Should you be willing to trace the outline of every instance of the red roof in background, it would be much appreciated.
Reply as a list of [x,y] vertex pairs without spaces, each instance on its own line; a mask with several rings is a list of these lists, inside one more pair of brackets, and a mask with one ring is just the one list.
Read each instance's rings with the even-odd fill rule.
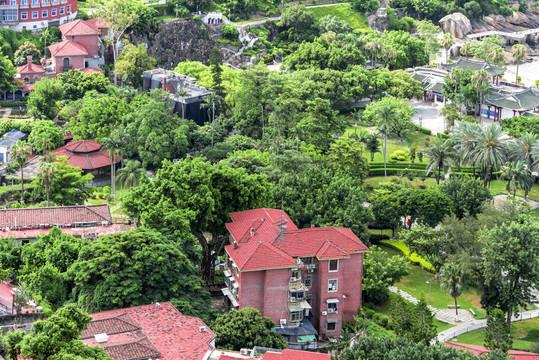
[[97,72],[103,74],[104,74],[102,70],[93,68],[83,68],[85,69],[81,69],[80,71],[85,74],[92,74]]
[[[102,145],[92,140],[79,140],[77,141],[71,142],[53,151],[57,159],[60,156],[66,156],[68,159],[68,164],[85,170],[92,170],[108,166],[111,166],[111,159],[107,150],[100,152]],[[114,163],[118,163],[122,158],[116,154]]]
[[25,84],[23,88],[21,89],[24,91],[28,91],[33,90],[35,84]]
[[69,226],[75,223],[91,223],[112,222],[110,211],[108,205],[86,205],[82,206],[70,206],[54,207],[32,208],[6,209],[0,209],[0,229],[5,232],[7,227],[11,230],[21,229],[21,230],[42,225],[61,226]]
[[[474,355],[479,356],[491,351],[485,347],[476,345],[463,344],[459,343],[451,342],[445,342],[445,345],[454,348],[468,351],[473,352]],[[516,360],[539,360],[539,354],[521,351],[513,350],[508,350],[508,354],[512,356]]]
[[50,49],[51,56],[83,56],[88,55],[88,53],[84,46],[78,43],[68,40],[64,40],[60,42],[49,46],[49,51]]
[[104,19],[97,17],[98,18],[93,18],[85,21],[87,23],[95,28],[108,28],[108,24]]
[[220,357],[219,355],[219,360],[244,360],[244,358],[235,357],[227,355],[221,355]]
[[[104,226],[100,225],[87,228],[81,228],[65,227],[61,228],[62,232],[75,236],[81,236],[87,238],[97,238],[95,237],[111,234],[117,234],[129,231],[134,229],[134,225],[112,224],[113,225]],[[32,239],[37,238],[38,235],[44,235],[49,234],[50,228],[38,228],[34,229],[15,230],[5,231],[0,231],[0,238],[7,238],[9,237],[17,239]]]
[[59,26],[59,27],[63,36],[89,35],[98,35],[99,33],[96,26],[92,23],[89,23],[83,20],[79,19]]
[[45,71],[43,66],[42,65],[38,65],[31,62],[27,63],[27,64],[20,66],[17,67],[18,72],[22,75],[22,74],[35,73],[44,73]]
[[[160,308],[153,304],[129,308],[113,310],[89,315],[94,319],[82,333],[81,338],[88,345],[102,347],[114,360],[133,360],[155,358],[162,360],[201,360],[209,350],[213,350],[212,342],[216,336],[199,318],[183,315],[169,302],[160,303]],[[107,342],[99,343],[95,340],[95,335],[105,333],[109,336]],[[207,327],[201,332],[200,327]]]
[[74,135],[70,134],[68,135],[64,135],[63,138],[64,141],[73,139],[74,137]]
[[282,353],[272,352],[266,352],[262,358],[262,360],[330,360],[331,356],[328,354],[318,353],[298,350],[284,349]]
[[236,244],[224,247],[240,270],[253,270],[291,267],[291,261],[293,257],[315,257],[326,260],[330,259],[347,258],[353,253],[364,252],[369,250],[350,229],[333,227],[298,229],[286,213],[276,209],[256,209],[230,214],[230,218],[235,222],[226,224]]

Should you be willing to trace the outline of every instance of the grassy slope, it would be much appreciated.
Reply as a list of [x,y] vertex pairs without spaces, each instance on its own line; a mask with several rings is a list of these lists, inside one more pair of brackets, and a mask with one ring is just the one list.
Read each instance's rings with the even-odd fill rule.
[[[522,322],[518,321],[512,323],[511,334],[513,338],[513,344],[512,348],[518,350],[522,350],[526,351],[530,349],[530,345],[534,342],[530,341],[524,340],[530,330],[539,328],[539,318],[536,318],[528,320]],[[461,343],[484,346],[485,330],[483,329],[474,331],[461,335],[456,338],[459,343]]]
[[342,4],[342,5],[319,7],[314,8],[310,7],[307,7],[307,10],[313,14],[316,20],[328,15],[332,15],[337,17],[342,20],[346,21],[350,26],[356,29],[368,29],[368,25],[367,20],[364,14],[359,13],[355,11],[351,8],[350,4]]

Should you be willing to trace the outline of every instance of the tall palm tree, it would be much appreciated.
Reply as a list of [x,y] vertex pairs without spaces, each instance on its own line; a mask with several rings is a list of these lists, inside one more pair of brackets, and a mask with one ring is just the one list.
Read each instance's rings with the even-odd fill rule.
[[368,50],[371,55],[372,59],[372,63],[373,67],[375,66],[377,58],[381,55],[383,50],[385,47],[381,40],[377,39],[375,39],[365,44],[365,48]]
[[501,66],[503,65],[505,61],[503,49],[502,47],[498,45],[499,46],[492,46],[489,52],[490,52],[491,63],[492,65]]
[[126,162],[126,166],[118,171],[117,180],[122,186],[120,194],[120,197],[122,197],[122,193],[123,187],[133,187],[138,186],[139,180],[145,175],[145,171],[142,167],[140,162],[136,160],[130,160]]
[[371,156],[371,162],[373,162],[375,153],[380,151],[380,142],[378,137],[374,134],[368,134],[364,140],[365,145],[366,149],[370,152]]
[[47,40],[49,36],[49,29],[47,28],[48,29],[43,29],[41,35],[41,39],[43,40],[44,44],[44,49],[43,58],[47,58]]
[[441,43],[444,48],[446,52],[446,64],[448,61],[448,54],[451,47],[455,44],[455,40],[453,35],[451,33],[447,33],[443,35],[441,39]]
[[472,76],[472,85],[475,91],[480,94],[479,110],[480,116],[480,122],[482,123],[482,108],[483,98],[484,94],[488,91],[489,87],[489,83],[490,75],[484,70],[480,70],[475,72]]
[[492,173],[494,167],[499,167],[506,162],[508,157],[507,140],[507,135],[500,126],[493,124],[483,128],[479,128],[475,135],[476,137],[477,144],[471,156],[476,166],[480,166],[484,179],[484,186],[487,187],[489,176],[489,172]]
[[[24,164],[28,163],[28,158],[32,153],[32,147],[25,141],[20,141],[20,140],[15,143],[11,149],[10,154],[13,162],[19,166],[21,171],[21,202],[24,202]],[[5,159],[5,160],[7,164],[7,159]]]
[[[185,118],[185,103],[184,101],[185,97],[190,96],[190,93],[187,92],[184,87],[181,87],[179,91],[176,94],[181,97],[182,101],[182,120],[186,119]],[[183,122],[182,123],[183,125]]]
[[525,199],[527,199],[527,195],[533,184],[533,178],[531,172],[527,167],[524,161],[519,160],[515,162],[507,162],[502,168],[503,172],[501,177],[506,183],[506,189],[510,195],[512,191],[515,198],[516,196],[516,192],[519,186],[525,191]]
[[384,156],[384,176],[388,177],[387,176],[387,144],[388,136],[391,131],[391,124],[397,121],[398,113],[394,111],[388,106],[383,106],[377,114],[376,125],[379,131],[384,137],[383,158]]
[[515,161],[520,160],[524,161],[527,165],[529,170],[531,169],[535,159],[539,159],[539,157],[534,155],[534,149],[539,147],[539,134],[525,133],[516,138],[515,138],[513,143],[511,143],[509,149],[511,160]]
[[511,54],[514,60],[516,60],[517,64],[515,81],[515,85],[518,81],[518,75],[520,62],[525,59],[527,54],[527,50],[525,46],[521,44],[517,44],[513,46],[511,50]]
[[115,164],[118,157],[117,155],[121,148],[121,144],[116,137],[110,137],[104,138],[102,142],[102,146],[100,150],[102,152],[108,152],[108,155],[111,160],[111,195],[116,201],[116,189],[115,185],[116,181],[115,172],[116,174],[116,168]]
[[44,158],[40,164],[38,168],[38,180],[40,184],[44,186],[47,196],[47,207],[51,206],[50,205],[50,189],[56,177],[56,168],[53,163],[49,162]]
[[450,168],[452,164],[457,163],[458,156],[455,147],[450,139],[445,140],[440,138],[435,138],[431,144],[426,151],[426,155],[430,160],[426,168],[427,175],[433,170],[437,170],[437,175],[436,179],[438,185],[440,180],[442,169],[446,174]]
[[471,42],[464,42],[461,47],[459,52],[467,58],[469,58],[470,55],[472,55],[472,46]]
[[475,165],[473,155],[478,143],[478,138],[477,134],[480,130],[479,124],[466,122],[461,122],[452,132],[451,139],[457,148],[460,159],[460,165],[470,164],[473,168],[473,174],[475,178]]
[[440,287],[448,292],[450,296],[454,298],[455,304],[456,315],[458,316],[458,310],[457,297],[462,294],[463,276],[463,272],[459,264],[455,263],[451,263],[442,267],[440,271]]

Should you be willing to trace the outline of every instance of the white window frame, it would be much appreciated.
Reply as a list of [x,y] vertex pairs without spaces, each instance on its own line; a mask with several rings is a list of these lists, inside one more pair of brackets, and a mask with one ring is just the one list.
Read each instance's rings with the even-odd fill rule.
[[58,9],[54,8],[52,9],[51,10],[51,17],[56,16],[57,16],[57,10]]
[[28,19],[28,12],[21,12],[21,19],[25,20]]
[[[333,332],[337,331],[337,328],[338,320],[334,319],[328,319],[326,322],[326,332]],[[329,329],[329,325],[330,323],[335,325],[335,328],[332,330]]]
[[47,18],[48,16],[48,10],[42,10],[42,18]]
[[[328,288],[327,286],[328,292],[337,292],[338,290],[338,279],[328,279]],[[331,290],[331,285],[330,285],[333,280],[335,283],[335,290]]]
[[21,0],[21,5],[28,5],[28,0]]
[[67,7],[66,11],[69,13],[71,10],[71,5],[67,5]]
[[328,313],[338,313],[338,303],[336,302],[330,302],[332,303],[327,303]]
[[10,0],[10,5],[17,5],[17,1],[15,0]]
[[[329,260],[328,263],[328,272],[338,272],[339,268],[339,260],[337,259],[332,259],[334,260]],[[331,270],[331,265],[332,261],[336,261],[337,266],[335,270]]]
[[[301,310],[299,311],[291,311],[290,314],[290,322],[297,322],[301,321],[302,317],[302,312]],[[294,318],[296,318],[295,314],[296,316],[297,314],[297,319]]]
[[311,288],[312,286],[312,275],[307,275],[304,280],[304,284],[307,288]]
[[60,15],[63,15],[65,12],[65,8],[64,7],[60,7]]
[[39,16],[39,12],[37,11],[32,11],[32,19],[38,19]]

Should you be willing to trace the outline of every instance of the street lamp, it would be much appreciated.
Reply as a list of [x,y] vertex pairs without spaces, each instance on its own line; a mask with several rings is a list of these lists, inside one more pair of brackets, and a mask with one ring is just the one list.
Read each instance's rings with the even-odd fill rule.
[[420,114],[418,118],[419,120],[419,126],[421,127],[422,126],[422,122],[423,118]]
[[425,282],[429,284],[429,302],[431,302],[432,285],[432,279],[430,279]]

